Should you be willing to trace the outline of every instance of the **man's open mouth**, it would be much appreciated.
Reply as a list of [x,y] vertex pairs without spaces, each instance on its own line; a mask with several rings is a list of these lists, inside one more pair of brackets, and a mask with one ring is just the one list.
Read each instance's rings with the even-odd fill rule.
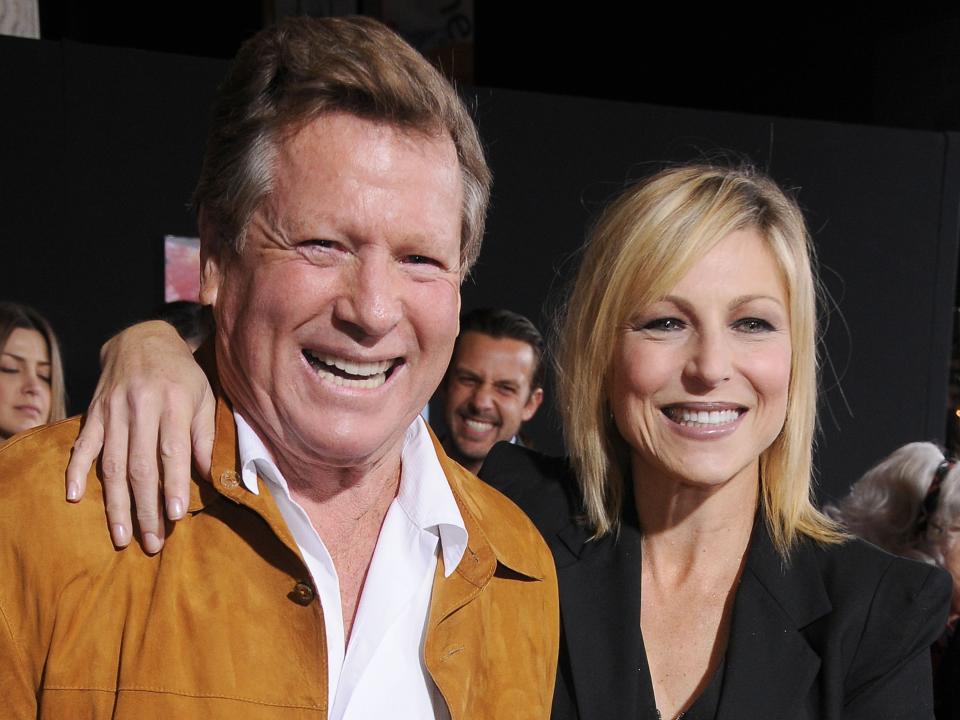
[[471,430],[478,433],[485,433],[495,428],[496,424],[492,421],[461,416],[466,427]]
[[372,362],[362,362],[352,361],[330,355],[316,353],[310,350],[304,349],[302,354],[308,362],[317,372],[320,377],[338,386],[357,388],[376,388],[384,384],[397,367],[403,363],[402,358]]

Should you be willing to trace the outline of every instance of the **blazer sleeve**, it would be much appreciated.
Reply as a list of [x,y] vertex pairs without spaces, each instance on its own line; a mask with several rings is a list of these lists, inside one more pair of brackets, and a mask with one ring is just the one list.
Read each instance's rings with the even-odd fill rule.
[[936,567],[901,561],[895,561],[889,565],[876,587],[867,618],[845,681],[844,718],[859,720],[887,719],[933,720],[933,707],[930,646],[944,632],[953,585],[948,574]]

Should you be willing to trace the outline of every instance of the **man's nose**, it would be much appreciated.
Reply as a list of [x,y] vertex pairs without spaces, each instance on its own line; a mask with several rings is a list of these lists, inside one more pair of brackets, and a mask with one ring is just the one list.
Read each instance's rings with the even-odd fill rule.
[[722,329],[704,331],[698,334],[691,344],[691,351],[685,369],[686,377],[707,389],[718,387],[731,378],[732,370],[732,351],[729,341]]
[[470,400],[472,405],[479,410],[486,410],[492,408],[494,405],[493,399],[494,395],[493,389],[489,384],[485,383],[478,383],[474,388]]
[[400,322],[403,312],[400,283],[397,270],[391,266],[389,259],[381,257],[371,257],[357,260],[354,271],[345,278],[345,286],[335,308],[338,319],[347,323],[357,329],[361,335],[368,337],[381,337],[387,334]]

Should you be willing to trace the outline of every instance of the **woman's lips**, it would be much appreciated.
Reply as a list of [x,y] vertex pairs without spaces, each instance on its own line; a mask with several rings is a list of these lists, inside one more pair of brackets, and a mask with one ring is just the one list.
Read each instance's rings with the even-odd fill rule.
[[682,435],[697,439],[719,438],[734,432],[747,412],[746,407],[728,403],[692,403],[690,404],[674,404],[662,407],[661,412],[670,421],[670,426]]

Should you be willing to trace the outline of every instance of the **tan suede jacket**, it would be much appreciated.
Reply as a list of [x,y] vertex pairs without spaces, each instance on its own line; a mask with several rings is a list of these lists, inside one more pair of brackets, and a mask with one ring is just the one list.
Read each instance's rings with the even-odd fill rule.
[[[87,498],[77,506],[64,502],[64,472],[80,423],[76,418],[17,437],[0,450],[0,716],[7,718],[137,718],[321,719],[327,715],[326,656],[323,612],[296,546],[268,492],[253,496],[239,482],[235,424],[228,404],[218,402],[212,480],[195,478],[187,517],[175,525],[162,552],[151,558],[137,547],[115,551],[108,534],[99,482],[91,471]],[[455,719],[549,718],[557,658],[559,625],[555,566],[537,530],[513,504],[446,457],[437,443],[437,451],[468,529],[469,546],[456,572],[444,579],[440,562],[435,580],[424,649],[424,661]]]

